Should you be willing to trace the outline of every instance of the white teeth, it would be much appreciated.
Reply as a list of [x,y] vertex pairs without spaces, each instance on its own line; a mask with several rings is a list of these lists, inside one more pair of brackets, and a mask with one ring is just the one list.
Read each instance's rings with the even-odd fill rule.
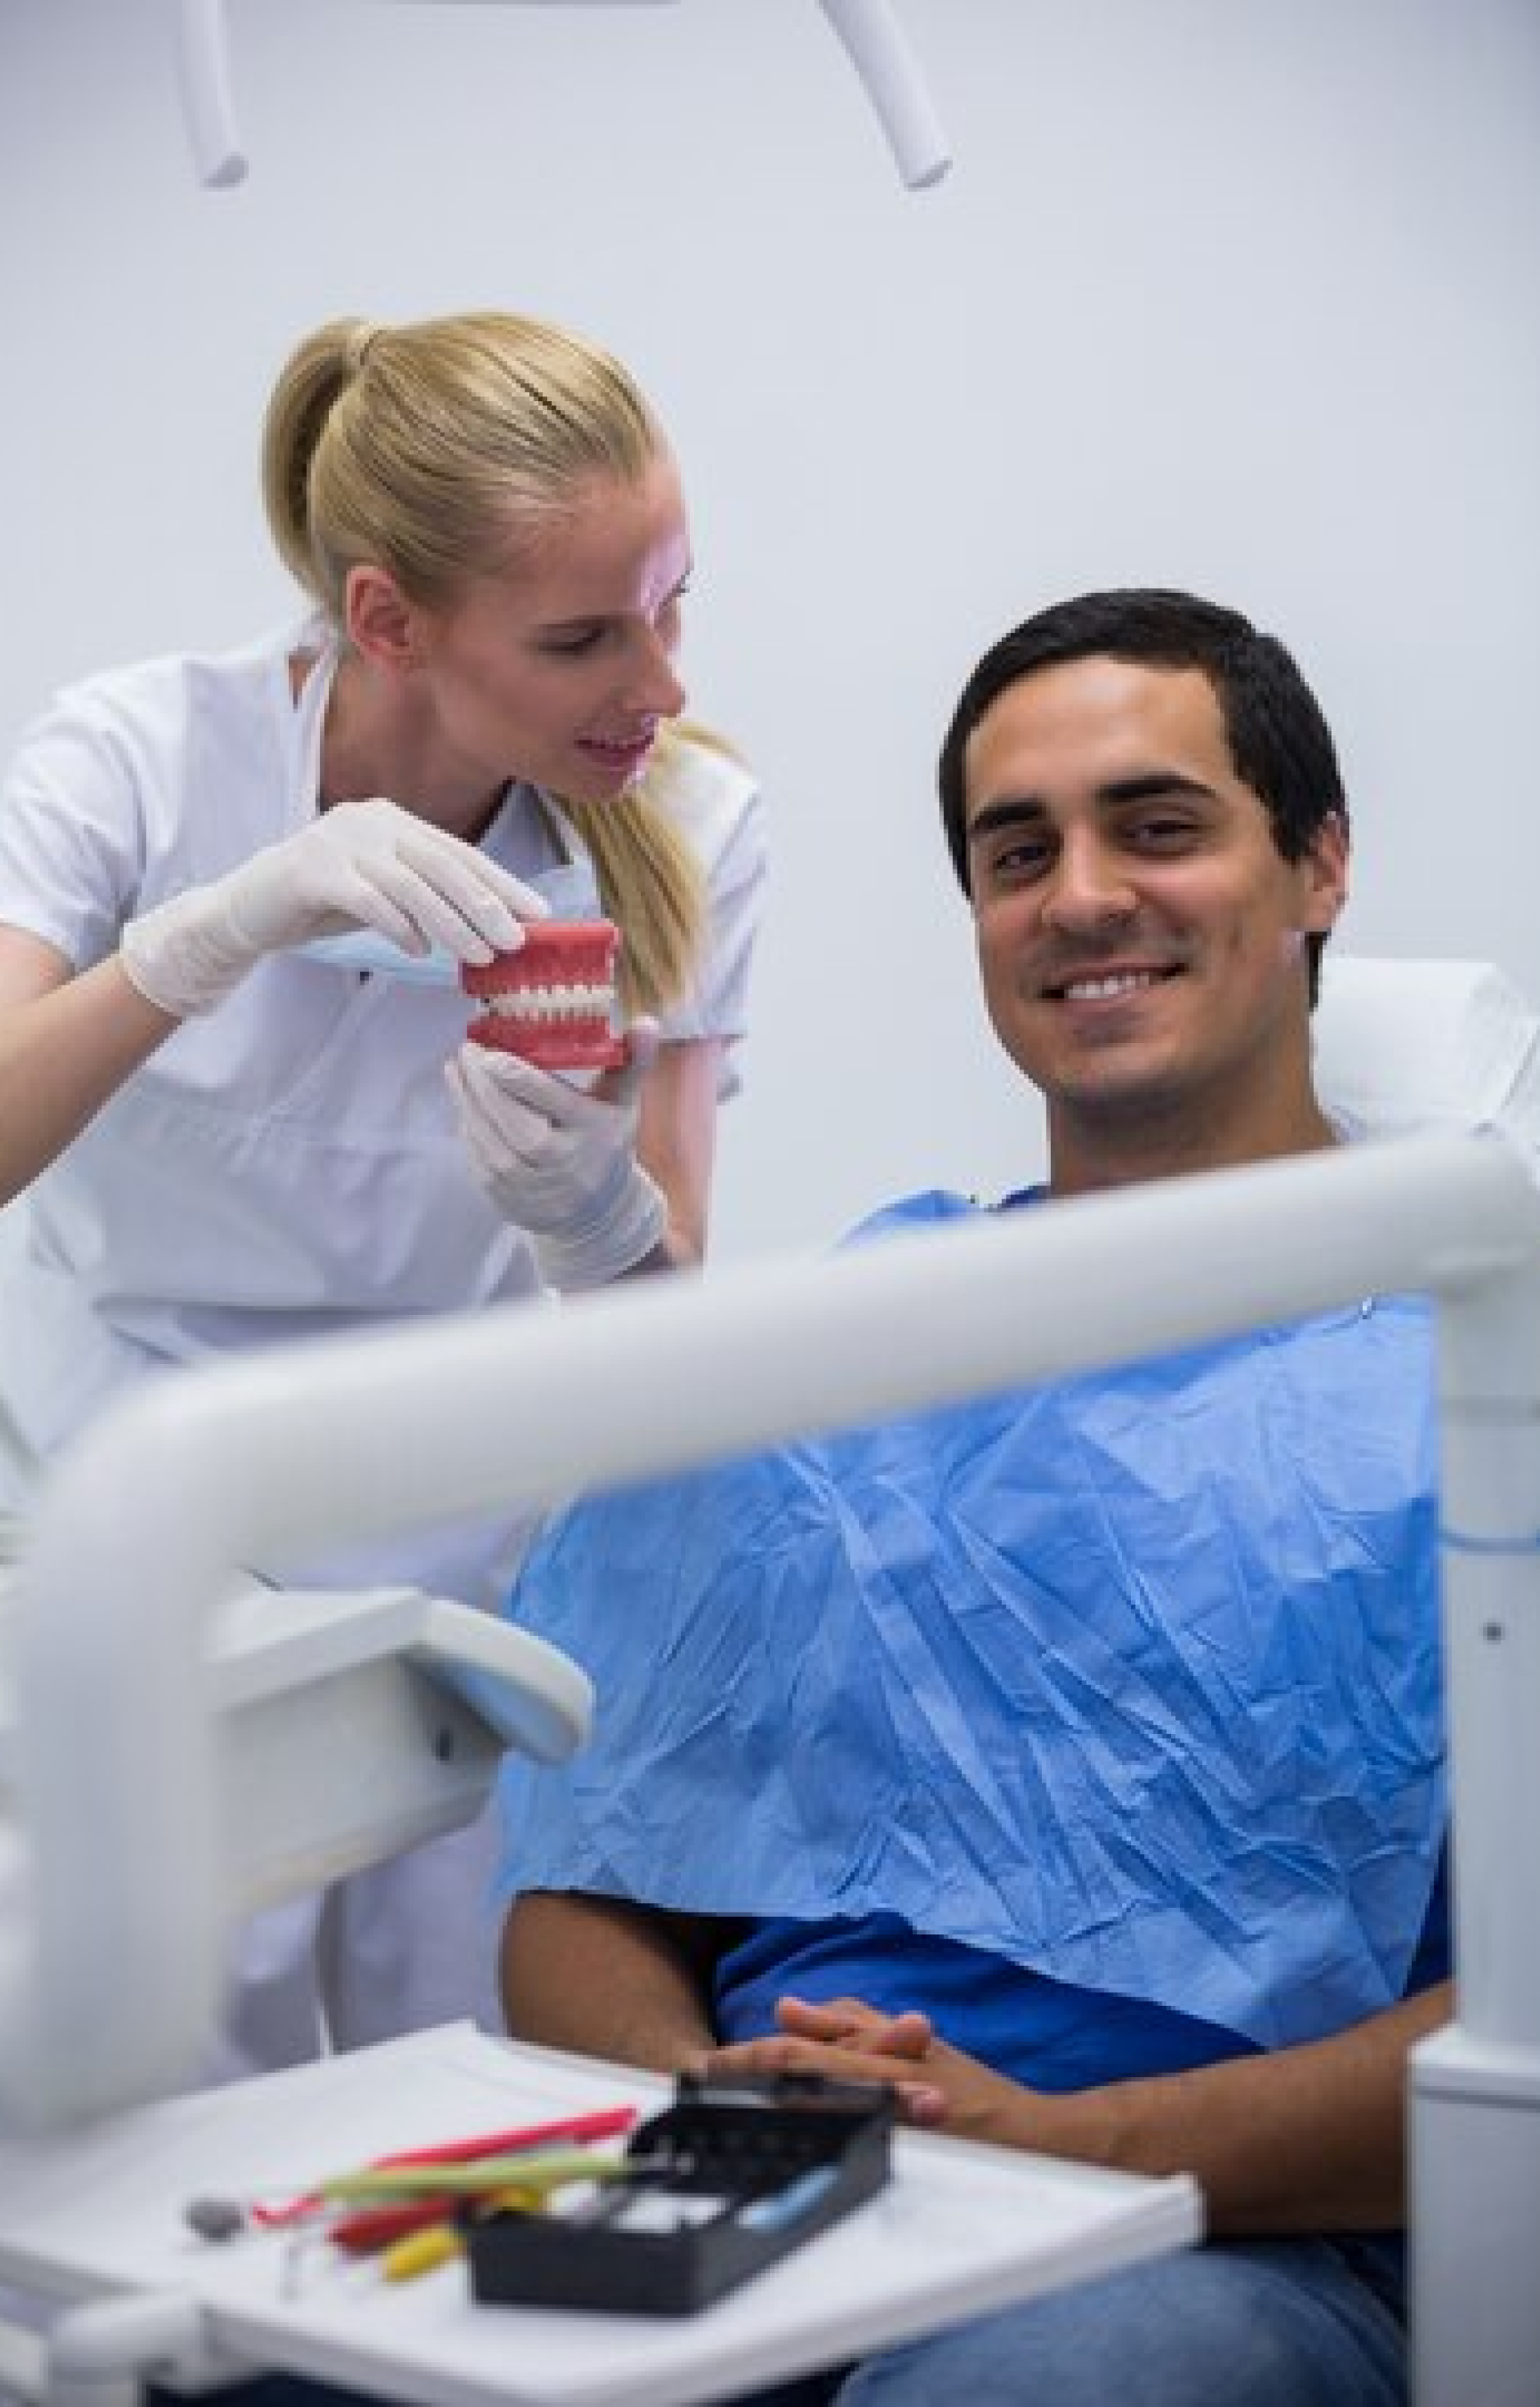
[[1098,978],[1084,978],[1068,983],[1062,990],[1066,999],[1070,1001],[1105,999],[1151,987],[1160,982],[1160,975],[1153,972],[1118,974]]
[[479,998],[491,1016],[524,1021],[553,1021],[609,1018],[615,999],[613,987],[601,984],[579,984],[544,987],[529,986],[502,989]]

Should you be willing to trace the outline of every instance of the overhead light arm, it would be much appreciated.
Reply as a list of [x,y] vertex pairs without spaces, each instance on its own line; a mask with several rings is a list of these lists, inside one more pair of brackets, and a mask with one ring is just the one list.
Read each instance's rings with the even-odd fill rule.
[[236,126],[231,88],[228,33],[223,0],[178,0],[178,64],[184,111],[195,165],[201,183],[221,189],[244,180],[248,163]]
[[[949,169],[952,156],[915,55],[886,0],[819,0],[825,15],[852,61],[883,127],[902,181],[911,190],[933,184]],[[226,0],[177,0],[178,64],[184,108],[197,174],[204,186],[225,189],[245,179],[248,162],[237,125],[233,99]],[[488,5],[671,5],[672,0],[488,0]]]
[[951,151],[916,57],[886,0],[819,0],[827,20],[851,58],[883,128],[902,181],[912,190],[937,183],[951,165]]

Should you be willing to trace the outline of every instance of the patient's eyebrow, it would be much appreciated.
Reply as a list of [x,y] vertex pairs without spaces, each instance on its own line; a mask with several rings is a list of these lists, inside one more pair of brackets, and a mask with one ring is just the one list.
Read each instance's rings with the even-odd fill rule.
[[1205,781],[1176,770],[1156,769],[1109,782],[1097,790],[1097,803],[1104,805],[1113,805],[1175,794],[1184,794],[1212,799],[1215,789]]
[[1028,798],[1013,799],[1005,798],[985,805],[968,823],[967,831],[968,840],[971,845],[1003,829],[1033,824],[1046,819],[1048,814],[1044,804]]
[[[1095,803],[1098,809],[1111,809],[1150,800],[1182,794],[1211,801],[1216,790],[1203,780],[1174,769],[1158,768],[1107,781],[1095,790]],[[968,823],[968,839],[970,844],[1006,829],[1031,825],[1052,817],[1048,804],[1038,796],[1003,796],[983,805]]]

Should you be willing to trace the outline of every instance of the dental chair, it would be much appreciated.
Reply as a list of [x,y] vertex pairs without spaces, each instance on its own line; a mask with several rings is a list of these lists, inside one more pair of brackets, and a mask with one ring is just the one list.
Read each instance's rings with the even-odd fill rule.
[[[1321,1155],[967,1225],[930,1243],[924,1313],[901,1247],[651,1283],[525,1323],[511,1347],[494,1313],[206,1368],[116,1406],[55,1466],[4,1612],[10,1716],[0,1697],[0,2274],[81,2302],[32,2386],[57,2407],[126,2407],[152,2365],[196,2387],[275,2362],[396,2396],[439,2395],[430,2370],[454,2356],[457,2400],[671,2406],[764,2382],[1194,2238],[1193,2185],[1108,2175],[903,2135],[907,2212],[863,2260],[859,2219],[810,2249],[803,2285],[684,2333],[610,2349],[576,2327],[493,2344],[470,2308],[360,2315],[355,2302],[286,2300],[266,2259],[192,2253],[169,2203],[211,2149],[250,2151],[253,2131],[331,2130],[328,2157],[355,2161],[370,2133],[416,2145],[403,2116],[491,2091],[500,2078],[591,2084],[602,2074],[473,2036],[371,2050],[231,2091],[148,2105],[189,2078],[216,2015],[221,1940],[231,1912],[360,1864],[474,1812],[504,1744],[556,1760],[582,1741],[590,1700],[575,1667],[521,1633],[403,1589],[340,1599],[255,1591],[234,1570],[510,1504],[544,1505],[579,1486],[660,1475],[730,1452],[1304,1314],[1389,1285],[1433,1290],[1443,1307],[1450,1688],[1461,2023],[1436,2041],[1416,2102],[1420,2407],[1474,2407],[1540,2361],[1540,1906],[1528,1855],[1540,1802],[1540,1023],[1510,985],[1479,964],[1328,961],[1316,1035],[1322,1099],[1369,1141]],[[1483,2269],[1483,2331],[1473,2342],[1459,2302],[1473,2250]],[[999,1315],[1002,1276],[1033,1309]],[[1492,2384],[1469,2383],[1474,2345]],[[1494,1667],[1491,1631],[1514,1642]]]
[[1321,996],[1315,1016],[1314,1043],[1318,1092],[1349,1131],[1378,1136],[1450,1130],[1502,1129],[1540,1165],[1540,1018],[1509,979],[1489,964],[1459,960],[1407,960],[1334,955],[1329,947],[1323,958]]
[[[348,1593],[280,1589],[236,1575],[209,1609],[205,1639],[208,1707],[219,1723],[223,1892],[236,1916],[310,1890],[470,1822],[481,1809],[504,1751],[516,1747],[544,1762],[561,1761],[586,1736],[592,1699],[587,1679],[565,1656],[484,1613],[403,1587]],[[18,1735],[4,1682],[12,1604],[0,1593],[0,1799],[15,1783]]]

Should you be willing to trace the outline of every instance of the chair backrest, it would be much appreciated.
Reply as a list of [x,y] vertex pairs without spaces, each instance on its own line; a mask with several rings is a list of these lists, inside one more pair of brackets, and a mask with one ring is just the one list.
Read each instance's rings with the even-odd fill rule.
[[1335,956],[1327,951],[1314,1028],[1316,1079],[1321,1102],[1351,1129],[1371,1136],[1462,1128],[1504,1130],[1527,1150],[1540,1175],[1540,1017],[1505,976],[1490,964],[1467,961]]

